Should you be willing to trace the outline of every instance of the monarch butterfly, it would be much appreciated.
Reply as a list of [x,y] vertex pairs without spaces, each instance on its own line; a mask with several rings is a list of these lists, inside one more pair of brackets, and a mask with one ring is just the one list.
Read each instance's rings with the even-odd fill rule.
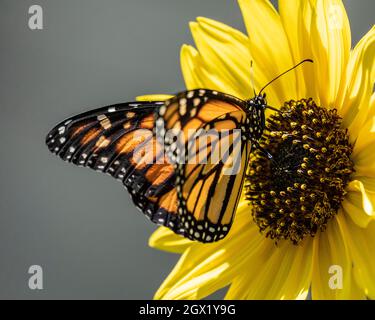
[[[113,105],[84,113],[61,122],[47,135],[46,143],[50,151],[68,162],[106,173],[122,182],[129,192],[135,205],[154,223],[168,227],[176,233],[193,240],[207,243],[217,241],[225,237],[230,229],[239,199],[250,152],[253,147],[260,147],[258,142],[262,135],[265,127],[265,108],[272,108],[266,104],[266,95],[262,93],[265,87],[282,75],[308,60],[304,60],[271,81],[251,99],[243,100],[221,92],[205,89],[192,90],[179,93],[168,101],[132,102]],[[198,142],[200,134],[191,134],[189,130],[196,132],[213,129],[225,133],[213,137],[203,147]],[[193,149],[194,158],[205,155],[207,161],[191,161],[190,153]],[[214,156],[219,151],[225,155],[214,162]],[[178,132],[174,139],[167,135],[171,131]],[[228,168],[236,167],[237,171],[227,174]]]

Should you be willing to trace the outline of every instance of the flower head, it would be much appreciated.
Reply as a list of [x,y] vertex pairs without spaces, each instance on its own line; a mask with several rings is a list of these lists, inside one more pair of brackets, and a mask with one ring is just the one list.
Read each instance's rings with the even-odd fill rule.
[[[243,198],[238,207],[233,226],[226,238],[214,244],[195,243],[177,236],[165,228],[159,228],[150,239],[150,246],[182,254],[178,264],[156,293],[156,299],[200,299],[228,285],[227,299],[305,299],[311,287],[312,299],[361,299],[365,297],[375,298],[375,208],[375,97],[373,90],[375,75],[375,27],[371,29],[355,47],[351,50],[351,32],[345,9],[340,0],[279,0],[279,13],[267,0],[239,0],[248,35],[213,20],[200,17],[190,25],[197,48],[185,45],[181,52],[181,65],[187,89],[207,88],[228,93],[243,99],[249,98],[253,92],[249,75],[250,60],[254,62],[254,82],[256,90],[291,66],[306,58],[314,59],[314,63],[292,71],[267,87],[268,104],[280,108],[281,112],[268,115],[266,132],[261,141],[262,147],[275,156],[270,160],[258,150],[252,151]],[[332,284],[332,270],[336,267],[341,270],[342,282]]]
[[254,220],[264,234],[274,240],[291,240],[293,244],[298,244],[307,236],[314,236],[319,231],[324,231],[331,218],[337,214],[346,193],[346,188],[354,171],[354,165],[351,156],[353,150],[347,130],[341,128],[341,118],[337,115],[337,110],[318,107],[312,99],[286,102],[282,109],[282,113],[271,116],[268,120],[268,132],[264,137],[262,144],[269,153],[275,155],[271,161],[259,150],[255,150],[252,154],[247,182],[246,191],[247,198],[253,206],[252,211]]

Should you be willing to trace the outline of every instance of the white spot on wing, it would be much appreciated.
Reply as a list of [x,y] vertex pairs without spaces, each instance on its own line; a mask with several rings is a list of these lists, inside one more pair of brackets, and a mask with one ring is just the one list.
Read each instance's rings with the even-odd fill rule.
[[194,91],[189,91],[187,94],[187,98],[192,98],[194,95]]
[[158,118],[156,121],[156,126],[158,127],[162,127],[164,122],[165,121],[161,118]]
[[166,110],[166,106],[164,105],[162,106],[161,106],[159,110],[159,114],[162,116],[165,114]]

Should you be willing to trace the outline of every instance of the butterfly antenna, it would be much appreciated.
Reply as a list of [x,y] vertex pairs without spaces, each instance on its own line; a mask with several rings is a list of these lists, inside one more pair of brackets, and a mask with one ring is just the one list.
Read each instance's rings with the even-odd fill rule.
[[255,86],[254,77],[253,62],[253,60],[251,60],[250,65],[250,79],[254,94],[255,97],[256,95]]
[[269,109],[279,113],[279,114],[283,114],[286,115],[291,113],[291,111],[282,111],[278,109],[268,105],[267,104],[266,109]]
[[300,65],[306,62],[310,62],[313,63],[313,60],[311,59],[306,59],[304,60],[303,60],[291,68],[282,73],[268,83],[260,90],[259,95],[262,93],[265,88],[276,80],[278,79],[282,76],[291,71]]

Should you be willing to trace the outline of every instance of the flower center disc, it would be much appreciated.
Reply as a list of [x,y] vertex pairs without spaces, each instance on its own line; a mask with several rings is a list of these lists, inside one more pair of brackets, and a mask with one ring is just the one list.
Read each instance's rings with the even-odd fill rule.
[[277,241],[287,239],[297,245],[307,235],[314,236],[318,230],[324,230],[329,220],[337,213],[344,196],[346,187],[354,170],[350,156],[353,149],[350,143],[347,130],[340,127],[341,121],[336,109],[329,110],[316,105],[312,99],[293,100],[285,103],[280,112],[267,118],[266,131],[260,145],[273,156],[270,160],[265,153],[258,149],[253,150],[250,159],[250,163],[246,181],[246,195],[252,206],[252,214],[255,222],[266,236]]

